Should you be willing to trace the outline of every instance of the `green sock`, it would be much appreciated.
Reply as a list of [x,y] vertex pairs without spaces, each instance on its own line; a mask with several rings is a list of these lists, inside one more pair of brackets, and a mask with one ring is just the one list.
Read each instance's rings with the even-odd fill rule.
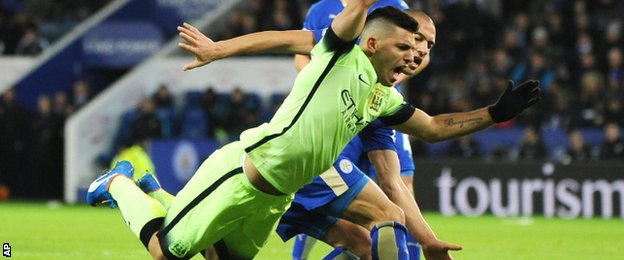
[[175,197],[171,194],[161,188],[161,189],[156,190],[148,193],[147,195],[156,200],[167,209],[171,206],[172,202]]
[[141,239],[141,230],[147,223],[155,219],[164,217],[167,213],[166,208],[157,201],[148,196],[129,178],[122,176],[117,176],[112,180],[109,188],[109,192],[116,201],[125,221],[133,232]]

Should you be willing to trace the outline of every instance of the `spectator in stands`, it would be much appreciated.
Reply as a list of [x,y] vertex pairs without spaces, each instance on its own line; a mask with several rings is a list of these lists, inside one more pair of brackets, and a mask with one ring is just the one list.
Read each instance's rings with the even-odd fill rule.
[[21,55],[35,56],[41,53],[49,47],[49,42],[45,39],[40,36],[38,30],[34,28],[30,28],[26,30],[26,31],[16,47],[16,54]]
[[90,87],[88,83],[85,80],[79,79],[74,82],[73,87],[73,100],[72,104],[75,109],[78,110],[83,106],[88,103],[88,102],[91,98]]
[[612,47],[607,53],[607,58],[606,56],[607,63],[605,71],[607,76],[607,88],[610,93],[622,94],[623,90],[624,74],[624,64],[623,53],[621,47]]
[[27,111],[17,100],[17,95],[15,90],[11,88],[2,95],[2,101],[0,105],[0,179],[4,179],[14,195],[18,197],[24,195],[28,190],[24,183],[28,177],[23,174],[27,172],[28,153],[29,127],[30,117]]
[[522,61],[514,68],[512,72],[511,79],[515,82],[522,82],[526,80],[535,78],[540,80],[540,82],[543,82],[543,89],[547,92],[552,82],[556,76],[556,72],[552,66],[542,50],[536,49],[531,51],[527,60]]
[[236,87],[231,93],[227,103],[225,103],[225,112],[223,116],[222,125],[230,137],[230,139],[238,137],[242,131],[250,126],[257,125],[259,117],[258,112],[247,108],[247,98],[245,93],[240,87]]
[[159,109],[174,109],[174,102],[173,97],[166,84],[161,84],[154,95],[153,94],[153,99],[155,103],[156,108]]
[[606,97],[604,103],[603,102],[604,110],[601,114],[601,121],[608,122],[615,122],[622,127],[624,124],[624,110],[622,102],[623,98],[619,92],[615,94],[611,94]]
[[298,1],[276,0],[262,0],[257,18],[257,23],[259,26],[259,30],[277,30],[300,29],[300,25],[302,24],[302,19],[299,12],[299,5]]
[[141,103],[139,109],[139,114],[135,120],[131,124],[131,141],[133,144],[147,139],[153,139],[160,138],[162,134],[161,131],[161,122],[155,114],[156,108],[154,100],[151,98],[145,98]]
[[28,186],[32,196],[37,198],[58,199],[62,198],[63,192],[62,139],[62,120],[52,111],[52,102],[49,96],[45,95],[39,95],[38,100],[37,111],[31,123],[30,154],[30,159],[28,164],[30,167],[30,174]]
[[582,115],[586,126],[597,126],[603,124],[601,115],[600,113],[604,111],[604,103],[606,96],[605,84],[603,75],[598,71],[593,71],[585,73],[581,77],[581,90],[580,88],[578,107],[582,109]]
[[592,152],[592,148],[585,144],[583,137],[579,129],[574,129],[568,133],[569,146],[560,157],[560,161],[565,164],[568,164],[572,162],[580,162],[592,160],[595,156]]
[[572,106],[573,99],[570,90],[565,89],[562,82],[554,82],[550,89],[546,94],[548,96],[544,100],[545,111],[539,111],[545,114],[544,121],[544,126],[559,129],[570,130],[580,126],[581,117],[580,116],[580,110],[576,107]]
[[210,138],[214,138],[215,134],[216,128],[221,125],[222,109],[223,111],[222,105],[217,94],[212,86],[209,86],[204,92],[200,101],[200,103],[204,112],[206,119],[207,126],[206,131],[206,136]]
[[53,112],[59,117],[63,119],[63,122],[70,115],[74,112],[74,108],[73,107],[69,102],[66,92],[62,91],[58,91],[54,94],[53,103]]
[[446,156],[454,158],[471,159],[481,158],[481,153],[479,144],[474,140],[472,135],[467,135],[452,140],[450,144],[445,153]]
[[542,139],[538,129],[533,126],[527,126],[524,131],[522,139],[520,145],[518,153],[518,158],[522,160],[547,160],[547,151],[546,146]]
[[620,131],[620,126],[614,122],[610,122],[604,125],[604,129],[605,139],[601,147],[600,154],[600,160],[611,160],[620,159],[624,158],[624,140],[621,136]]
[[161,84],[154,94],[152,95],[156,108],[155,113],[159,120],[160,120],[162,129],[161,133],[163,138],[170,138],[174,136],[176,131],[175,120],[174,100],[172,95],[168,88],[166,84]]

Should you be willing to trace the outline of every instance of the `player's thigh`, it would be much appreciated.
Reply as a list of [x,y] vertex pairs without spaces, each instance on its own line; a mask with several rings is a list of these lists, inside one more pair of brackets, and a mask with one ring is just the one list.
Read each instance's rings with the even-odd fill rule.
[[261,218],[266,218],[268,226],[272,226],[279,215],[283,213],[291,201],[291,196],[275,196],[263,193],[254,188],[243,173],[241,165],[243,151],[239,144],[235,143],[226,146],[211,155],[201,166],[189,182],[176,196],[165,219],[164,227],[159,234],[163,251],[169,251],[175,256],[191,256],[222,240],[229,234],[242,228],[248,219]]
[[[234,230],[226,235],[223,239],[223,244],[225,247],[227,252],[234,252],[233,257],[227,257],[227,259],[252,259],[266,243],[269,236],[274,229],[275,224],[286,209],[284,208],[279,209],[269,207],[267,212],[258,212],[249,217],[240,225]],[[221,254],[225,251],[217,247],[217,251]]]
[[384,221],[397,221],[402,223],[404,222],[404,218],[402,210],[388,198],[375,182],[369,181],[347,208],[342,217],[343,218],[360,225],[371,230],[373,223]]

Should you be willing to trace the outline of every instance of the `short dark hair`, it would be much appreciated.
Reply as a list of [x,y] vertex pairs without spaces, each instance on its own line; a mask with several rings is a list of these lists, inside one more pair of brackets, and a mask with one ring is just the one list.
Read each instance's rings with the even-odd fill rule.
[[412,17],[406,13],[392,6],[387,6],[385,7],[377,8],[368,15],[366,19],[366,23],[373,21],[377,19],[382,19],[387,21],[397,26],[406,30],[414,33],[418,32],[419,26],[418,22]]

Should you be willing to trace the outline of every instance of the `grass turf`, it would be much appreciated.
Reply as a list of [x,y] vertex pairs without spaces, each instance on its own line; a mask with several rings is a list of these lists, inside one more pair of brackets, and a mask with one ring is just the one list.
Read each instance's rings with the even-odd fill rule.
[[[624,222],[621,218],[609,220],[597,219],[579,219],[571,220],[536,218],[507,218],[503,219],[487,216],[472,218],[459,216],[446,217],[433,213],[426,213],[425,217],[440,238],[463,246],[465,250],[452,253],[456,259],[624,259],[620,252],[624,245]],[[149,259],[149,255],[135,236],[125,225],[118,210],[101,207],[95,208],[82,205],[69,206],[57,203],[36,203],[0,202],[0,242],[9,242],[12,248],[12,259]],[[289,259],[292,242],[284,243],[273,233],[267,244],[255,259]],[[310,259],[319,259],[330,250],[328,246],[316,246]]]

